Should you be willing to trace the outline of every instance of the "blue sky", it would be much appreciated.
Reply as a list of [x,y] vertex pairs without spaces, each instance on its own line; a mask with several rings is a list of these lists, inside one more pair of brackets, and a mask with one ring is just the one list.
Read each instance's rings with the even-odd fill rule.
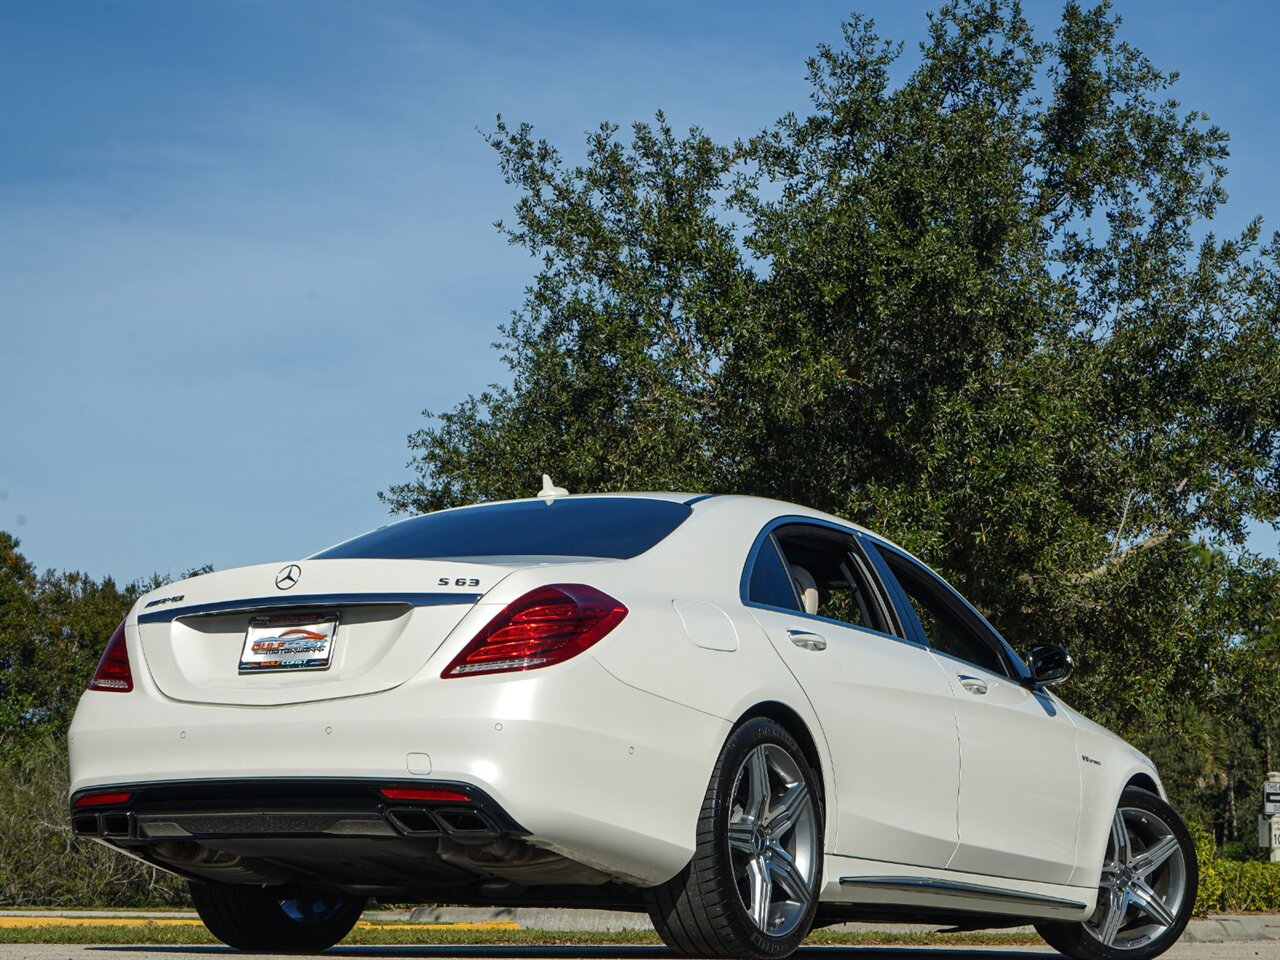
[[[36,565],[135,576],[298,557],[386,520],[375,492],[407,477],[405,436],[421,425],[421,409],[444,409],[504,373],[490,344],[535,267],[491,228],[515,200],[479,135],[497,115],[528,121],[571,153],[602,119],[628,123],[663,108],[678,127],[698,123],[719,139],[748,134],[808,102],[803,62],[819,41],[838,41],[840,19],[854,10],[873,16],[882,35],[908,41],[907,68],[925,27],[926,3],[304,3],[0,2],[0,527],[16,534]],[[1120,0],[1124,35],[1161,66],[1182,72],[1175,95],[1232,133],[1230,201],[1215,228],[1226,234],[1260,213],[1271,230],[1280,222],[1280,2],[1206,3]],[[1028,15],[1045,32],[1057,20],[1059,3],[1029,3]],[[1276,556],[1276,535],[1263,530],[1254,545]],[[543,465],[530,463],[530,492]]]

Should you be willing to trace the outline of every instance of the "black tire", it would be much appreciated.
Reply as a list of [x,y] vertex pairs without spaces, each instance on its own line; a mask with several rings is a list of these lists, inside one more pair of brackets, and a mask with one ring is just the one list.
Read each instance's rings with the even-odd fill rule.
[[[1163,953],[1176,942],[1183,932],[1193,912],[1198,886],[1198,864],[1194,844],[1184,823],[1174,809],[1155,793],[1131,786],[1123,792],[1118,809],[1131,811],[1131,822],[1144,823],[1142,812],[1152,815],[1152,823],[1159,822],[1176,841],[1181,860],[1175,860],[1173,854],[1144,881],[1159,894],[1174,922],[1155,933],[1157,923],[1136,904],[1130,907],[1124,916],[1133,918],[1120,927],[1114,945],[1105,944],[1098,930],[1107,908],[1109,889],[1100,888],[1098,909],[1088,921],[1073,923],[1040,922],[1036,924],[1037,933],[1053,948],[1074,960],[1149,960]],[[1114,842],[1108,841],[1107,858],[1112,859]],[[1176,895],[1172,888],[1177,883],[1183,888]],[[1168,901],[1176,901],[1176,910],[1170,908]]]
[[188,881],[188,888],[201,920],[213,935],[230,947],[244,951],[280,953],[319,953],[334,945],[347,935],[360,917],[366,902],[364,898],[351,898],[314,893],[307,895],[281,888]]
[[[822,880],[823,810],[821,784],[792,734],[774,721],[757,717],[742,724],[730,735],[717,760],[698,820],[696,852],[686,868],[664,884],[648,891],[647,906],[656,930],[674,953],[687,957],[733,957],[748,960],[781,960],[795,951],[812,927]],[[752,918],[739,885],[746,860],[764,863],[764,850],[771,841],[766,817],[759,817],[766,830],[755,832],[756,854],[744,853],[741,831],[732,850],[729,837],[731,816],[737,815],[740,832],[746,819],[740,802],[749,760],[758,756],[768,763],[783,763],[781,750],[790,758],[785,779],[777,766],[766,767],[766,784],[782,792],[775,799],[798,796],[795,784],[804,781],[808,814],[791,813],[791,828],[779,828],[778,844],[791,843],[790,864],[798,865],[791,884],[778,882],[783,902],[777,906],[781,936],[764,931]],[[787,890],[811,873],[807,906],[801,899],[788,899]],[[770,902],[774,873],[766,869],[770,892],[762,897],[766,926],[772,916]],[[777,857],[776,847],[768,847],[770,857]],[[773,823],[787,822],[779,812]]]

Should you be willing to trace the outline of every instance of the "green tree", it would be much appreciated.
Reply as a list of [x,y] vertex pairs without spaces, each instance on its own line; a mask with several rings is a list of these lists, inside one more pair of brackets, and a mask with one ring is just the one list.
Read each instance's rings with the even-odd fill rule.
[[[110,637],[139,595],[164,584],[168,579],[157,575],[120,586],[110,575],[99,581],[82,572],[49,570],[40,576],[20,551],[20,542],[10,534],[0,530],[0,758],[22,752],[30,742],[63,736],[81,694],[85,689]],[[209,566],[187,572],[184,577],[209,571]]]
[[4,755],[14,732],[20,728],[24,718],[33,707],[33,700],[19,679],[37,618],[37,610],[34,597],[36,581],[34,568],[18,550],[19,542],[9,534],[0,531],[0,732],[0,760]]
[[[180,883],[161,871],[72,835],[66,809],[68,785],[65,733],[81,693],[85,690],[108,640],[139,595],[166,582],[160,575],[120,586],[110,576],[99,581],[83,573],[47,571],[40,576],[20,551],[20,541],[0,530],[0,906],[157,906],[184,903],[187,897]],[[204,566],[183,577],[211,570]]]
[[0,703],[4,704],[0,722],[0,753],[9,753],[32,739],[63,731],[110,637],[137,596],[151,586],[139,583],[120,588],[110,576],[100,582],[82,573],[48,571],[40,577],[19,551],[20,542],[9,534],[0,531],[0,591],[5,603],[0,618]]
[[1219,238],[1208,227],[1224,196],[1227,134],[1167,96],[1175,80],[1122,39],[1110,7],[1066,3],[1056,32],[1039,39],[1010,0],[967,0],[936,11],[916,70],[895,86],[889,73],[902,50],[856,16],[809,61],[812,108],[734,144],[717,144],[697,128],[679,136],[661,115],[624,136],[611,123],[588,135],[584,162],[572,164],[528,126],[499,123],[489,137],[505,180],[519,191],[513,222],[498,226],[540,264],[523,304],[501,331],[511,381],[472,396],[409,438],[415,477],[381,494],[396,512],[529,495],[541,469],[574,490],[667,489],[753,493],[806,503],[878,528],[933,563],[979,604],[1015,645],[1059,641],[1075,650],[1081,670],[1067,695],[1092,714],[1142,739],[1187,705],[1224,718],[1247,682],[1276,703],[1275,669],[1246,670],[1268,628],[1256,624],[1262,598],[1280,592],[1276,564],[1243,551],[1246,522],[1280,518],[1280,241],[1256,220],[1238,236]]

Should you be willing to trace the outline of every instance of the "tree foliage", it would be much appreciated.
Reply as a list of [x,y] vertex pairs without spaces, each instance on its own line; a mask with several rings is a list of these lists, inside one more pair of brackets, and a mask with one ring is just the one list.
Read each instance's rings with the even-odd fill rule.
[[152,586],[140,583],[119,587],[110,576],[99,582],[82,573],[48,571],[40,576],[19,550],[20,542],[8,533],[0,532],[0,687],[0,756],[7,757],[31,740],[63,731],[110,637],[137,596]]
[[381,495],[396,512],[529,495],[542,469],[574,490],[671,489],[749,493],[797,501],[870,525],[924,556],[978,603],[1016,646],[1058,641],[1074,649],[1081,668],[1068,696],[1154,749],[1188,710],[1218,725],[1250,698],[1257,754],[1274,731],[1278,665],[1259,638],[1275,633],[1277,566],[1242,550],[1248,520],[1276,524],[1280,506],[1280,238],[1254,221],[1239,236],[1217,237],[1209,225],[1225,198],[1227,134],[1169,96],[1175,79],[1126,42],[1108,5],[1066,4],[1055,33],[1038,38],[1010,0],[965,0],[934,12],[917,68],[893,82],[902,50],[857,15],[808,62],[811,107],[735,144],[718,144],[697,127],[679,135],[665,119],[590,132],[583,161],[574,164],[529,126],[499,122],[487,138],[518,197],[512,221],[497,226],[539,264],[523,304],[500,331],[511,380],[470,397],[409,438],[415,477]]
[[[20,541],[0,530],[0,906],[162,906],[184,903],[187,895],[179,882],[164,872],[72,835],[66,807],[68,784],[65,735],[73,713],[110,638],[138,596],[167,582],[159,575],[120,586],[111,576],[98,580],[82,572],[49,570],[40,576],[20,550]],[[213,569],[206,566],[183,575],[190,576]]]
[[[99,581],[82,572],[49,570],[40,576],[20,550],[20,542],[10,534],[0,530],[0,760],[21,755],[30,744],[64,735],[79,697],[85,689],[110,637],[138,596],[167,582],[159,575],[120,586],[110,575]],[[189,571],[184,577],[210,571],[210,566]]]
[[27,738],[19,755],[0,757],[0,906],[10,908],[55,907],[59,909],[80,908],[189,906],[184,882],[170,874],[93,841],[74,836],[66,809],[69,785],[64,742],[47,726],[43,734]]

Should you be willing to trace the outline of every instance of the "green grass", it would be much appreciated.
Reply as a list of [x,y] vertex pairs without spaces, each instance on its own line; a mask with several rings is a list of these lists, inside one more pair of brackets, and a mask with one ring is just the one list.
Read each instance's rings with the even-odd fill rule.
[[[396,945],[447,946],[586,946],[661,945],[657,935],[648,931],[596,932],[572,932],[529,930],[417,930],[373,927],[355,929],[342,943],[349,945],[373,946]],[[202,925],[142,925],[135,926],[0,927],[0,943],[143,945],[194,945],[219,943]],[[867,946],[880,945],[911,946],[1021,946],[1041,944],[1040,938],[1032,934],[973,933],[940,934],[843,933],[817,930],[806,942],[815,945]]]

